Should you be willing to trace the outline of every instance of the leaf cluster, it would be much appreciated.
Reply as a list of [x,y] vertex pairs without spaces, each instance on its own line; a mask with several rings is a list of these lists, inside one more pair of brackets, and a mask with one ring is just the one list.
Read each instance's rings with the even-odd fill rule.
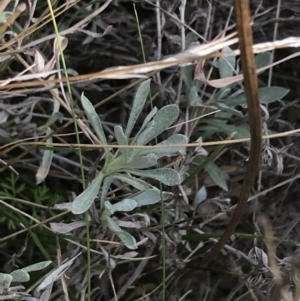
[[[134,237],[120,227],[117,219],[112,217],[115,212],[129,212],[138,207],[154,204],[165,198],[168,194],[161,191],[147,182],[144,178],[150,178],[158,181],[165,185],[170,186],[179,184],[181,180],[179,173],[175,170],[170,168],[158,168],[158,159],[164,156],[174,156],[184,151],[183,147],[167,147],[168,145],[181,144],[185,144],[189,141],[186,136],[179,134],[175,134],[158,144],[161,148],[147,149],[143,147],[156,138],[164,131],[170,127],[178,117],[179,111],[177,105],[168,105],[158,110],[155,106],[145,118],[135,137],[131,137],[132,131],[143,109],[150,91],[150,79],[140,85],[135,96],[127,125],[125,131],[119,125],[114,127],[114,132],[118,145],[127,146],[140,146],[140,148],[120,148],[114,153],[108,148],[104,148],[105,156],[105,162],[103,167],[90,184],[72,203],[72,213],[77,214],[81,214],[85,212],[89,209],[101,189],[100,204],[100,219],[102,224],[110,229],[117,234],[121,241],[129,248],[136,249],[136,242]],[[106,199],[113,179],[121,181],[135,188],[138,192],[116,203],[112,203]],[[93,106],[83,94],[81,100],[84,109],[89,121],[101,142],[105,145],[107,145],[106,137],[100,120]]]
[[[31,279],[30,278],[29,272],[38,271],[43,269],[50,265],[53,262],[49,261],[44,261],[26,267],[22,269],[18,269],[9,274],[1,273],[0,272],[0,300],[2,300],[1,295],[4,294],[7,299],[11,299],[12,298],[8,298],[10,293],[14,289],[10,287],[12,282],[16,282],[20,283],[27,282]],[[13,297],[19,297],[14,294]]]

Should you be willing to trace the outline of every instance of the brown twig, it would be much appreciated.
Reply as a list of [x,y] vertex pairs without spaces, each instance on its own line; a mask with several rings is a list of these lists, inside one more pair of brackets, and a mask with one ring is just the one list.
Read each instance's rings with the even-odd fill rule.
[[247,99],[251,137],[251,142],[250,157],[240,195],[238,204],[226,229],[219,240],[203,259],[200,263],[200,266],[207,266],[217,255],[223,248],[226,243],[234,232],[243,214],[252,187],[257,173],[259,169],[262,145],[262,127],[258,89],[255,61],[252,48],[253,43],[252,34],[250,23],[251,22],[249,4],[249,0],[235,0],[235,4],[236,16],[239,40],[239,44],[241,52],[241,58],[244,76],[245,86],[245,91]]

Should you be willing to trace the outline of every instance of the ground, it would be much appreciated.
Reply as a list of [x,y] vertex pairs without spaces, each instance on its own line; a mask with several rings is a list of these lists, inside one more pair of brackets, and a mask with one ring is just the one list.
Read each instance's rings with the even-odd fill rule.
[[[235,12],[232,1],[75,1],[40,1],[14,7],[14,1],[7,1],[9,6],[0,7],[3,18],[1,48],[8,55],[1,59],[0,144],[0,283],[4,284],[14,270],[13,282],[4,289],[0,286],[0,300],[14,288],[24,300],[73,300],[299,300],[298,278],[300,229],[299,204],[299,152],[298,131],[300,127],[299,84],[299,47],[285,47],[256,54],[257,68],[267,67],[258,77],[263,123],[264,141],[261,166],[250,195],[247,207],[234,235],[214,261],[205,267],[199,265],[201,260],[227,227],[237,202],[247,166],[250,145],[249,138],[248,114],[243,80],[228,84],[228,78],[242,73],[239,55],[224,58],[210,57],[203,61],[189,58],[188,50],[228,36],[236,30]],[[276,41],[299,36],[300,12],[298,1],[256,1],[251,1],[251,9],[254,44]],[[176,148],[150,148],[163,141],[167,144],[183,144]],[[48,272],[53,286],[48,286],[42,281]],[[171,57],[176,63],[158,69]],[[139,149],[121,148],[126,144],[145,147]],[[239,47],[236,43],[222,51],[231,51]],[[67,76],[70,82],[52,81]],[[223,144],[228,136],[236,143]],[[49,297],[40,297],[47,287]],[[141,63],[149,68],[141,73]],[[283,61],[270,68],[269,63]],[[58,32],[63,38],[59,44],[57,36]],[[110,148],[103,148],[102,144],[110,144]],[[199,144],[192,147],[186,142]]]

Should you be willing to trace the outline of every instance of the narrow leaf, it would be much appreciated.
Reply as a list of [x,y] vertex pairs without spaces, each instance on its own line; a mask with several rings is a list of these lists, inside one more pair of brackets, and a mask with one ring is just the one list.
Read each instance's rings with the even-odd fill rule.
[[[205,168],[208,163],[214,160],[219,153],[226,147],[226,144],[220,144],[222,145],[218,145],[218,146],[208,158],[206,158],[206,160],[191,172],[189,176],[181,183],[181,185],[185,185],[189,183],[203,168]],[[227,137],[226,140],[231,140],[233,137],[233,135],[231,135]]]
[[271,53],[269,52],[264,52],[262,53],[261,53],[255,56],[256,65],[256,69],[259,69],[264,67],[270,64],[271,60]]
[[250,136],[249,126],[247,125],[242,125],[238,126],[226,124],[221,124],[212,120],[206,120],[207,123],[219,129],[218,130],[218,131],[226,134],[229,135],[234,132],[235,132],[235,134],[234,138],[237,139],[249,138]]
[[137,249],[136,241],[134,237],[132,236],[127,232],[120,228],[117,224],[112,218],[108,217],[107,218],[106,220],[108,228],[110,228],[113,232],[117,233],[116,234],[124,244],[124,245],[130,249]]
[[[103,144],[107,144],[106,136],[105,135],[102,125],[101,121],[95,109],[91,103],[86,96],[82,93],[81,98],[82,105],[89,120],[92,126],[98,137]],[[107,154],[108,156],[109,150],[106,148],[104,148],[104,150]]]
[[[214,162],[211,161],[206,164],[205,169],[209,175],[216,184],[223,189],[223,190],[228,191],[227,183],[226,182],[220,169]],[[193,162],[194,163],[202,165],[204,162],[208,159],[202,156],[197,156]]]
[[107,196],[110,186],[112,182],[112,178],[110,177],[106,177],[103,182],[103,184],[101,194],[101,210],[103,206]]
[[[39,167],[36,175],[36,179],[37,185],[44,181],[48,174],[50,169],[53,157],[53,150],[51,149],[45,149],[43,152],[43,156],[41,165]],[[48,136],[52,132],[50,128],[47,128],[46,133]],[[47,143],[52,143],[52,137],[51,137],[47,139]]]
[[142,206],[146,206],[155,204],[161,201],[161,198],[163,198],[163,201],[169,198],[170,194],[165,192],[160,193],[162,192],[161,191],[157,189],[149,189],[147,190],[142,192],[136,193],[138,194],[131,195],[131,199],[135,200],[137,202],[137,206],[139,207]]
[[193,203],[193,207],[195,208],[202,202],[207,199],[207,191],[205,187],[206,186],[202,186],[198,191],[195,198]]
[[161,109],[157,112],[153,119],[154,124],[150,131],[141,139],[138,136],[137,143],[139,145],[144,145],[159,135],[171,125],[177,119],[179,112],[178,106],[176,105],[167,105]]
[[[155,124],[154,121],[150,121],[142,132],[139,132],[132,143],[133,146],[135,144],[139,145],[143,145],[144,141],[146,141],[146,138],[153,129]],[[130,162],[140,155],[138,154],[142,151],[142,147],[141,149],[134,149],[130,150],[129,161]]]
[[274,86],[270,87],[259,88],[259,94],[260,102],[266,104],[281,100],[283,97],[287,95],[290,90],[285,88]]
[[[227,56],[225,57],[220,57],[218,63],[218,67],[220,75],[221,78],[225,78],[230,77],[232,76],[235,70],[235,64],[236,60],[235,56]],[[232,51],[230,47],[224,47],[222,50],[222,52],[230,52]]]
[[[111,201],[106,201],[104,202],[105,210],[105,214],[103,214],[102,213],[102,218],[105,217],[105,220],[107,216],[114,214],[115,211],[114,210],[111,203],[109,202]],[[110,214],[106,214],[108,211],[109,213]]]
[[9,275],[7,274],[0,273],[0,284],[4,283],[6,279],[6,275]]
[[118,125],[119,126],[114,126],[114,130],[115,136],[119,145],[128,145],[128,141],[123,131],[122,127]]
[[[290,90],[281,87],[273,86],[272,87],[268,87],[260,88],[259,91],[259,98],[261,103],[266,104],[281,100],[289,91]],[[242,106],[246,106],[247,104],[246,97],[244,93],[235,97],[229,98],[225,101],[227,106],[233,106],[231,107],[242,105]]]
[[144,130],[148,125],[148,124],[157,112],[157,108],[155,106],[146,117],[136,136],[134,138],[131,143],[131,145],[135,144],[136,142],[137,137],[139,137],[139,136]]
[[188,98],[188,104],[191,106],[196,106],[200,104],[201,104],[201,99],[198,94],[197,90],[195,86],[192,86],[190,90],[189,89]]
[[180,176],[178,172],[176,170],[168,168],[158,168],[160,169],[146,170],[130,170],[129,172],[135,175],[141,176],[143,177],[147,177],[158,180],[160,182],[165,185],[170,186],[176,185],[180,183]]
[[2,295],[5,290],[6,292],[9,288],[13,279],[13,277],[11,275],[7,274],[0,273],[0,294]]
[[[184,153],[185,151],[185,146],[177,146],[179,147],[159,148],[147,149],[143,150],[138,154],[141,155],[146,155],[152,153],[156,155],[157,157],[170,156],[178,155],[180,153]],[[156,145],[157,146],[163,146],[181,144],[187,144],[188,142],[188,137],[184,135],[180,134],[174,134],[167,139]]]
[[46,131],[48,127],[49,127],[53,124],[59,119],[63,117],[63,114],[60,112],[56,112],[52,114],[47,122],[43,125],[38,128],[39,131],[44,132]]
[[142,169],[148,168],[157,165],[157,159],[155,154],[151,153],[145,156],[142,156],[135,158],[130,162],[129,161],[126,165],[127,168]]
[[33,264],[22,269],[23,270],[27,272],[38,271],[43,269],[50,265],[53,262],[51,261],[43,261],[35,264]]
[[222,100],[227,98],[228,94],[230,93],[232,89],[230,88],[231,86],[230,84],[229,86],[221,88],[215,95],[214,99],[212,103],[218,102],[217,103]]
[[[123,128],[120,126],[115,126],[114,129],[115,136],[119,145],[128,145],[128,140],[123,131]],[[128,151],[129,150],[125,148],[124,149],[120,149],[118,150],[122,153],[122,157],[127,158]]]
[[50,223],[50,226],[53,231],[57,233],[60,233],[65,234],[69,233],[74,230],[80,228],[78,227],[82,227],[86,226],[86,225],[85,221],[75,221],[77,222],[65,223]]
[[[108,174],[110,174],[114,172],[120,172],[122,168],[122,166],[125,166],[129,159],[125,157],[125,155],[120,154],[112,159],[111,159],[105,170]],[[129,151],[131,151],[130,149]]]
[[50,285],[51,285],[60,278],[73,263],[76,259],[77,257],[81,255],[81,253],[80,253],[75,256],[61,265],[47,276],[39,285],[36,289],[38,292],[45,289]]
[[185,91],[186,95],[188,94],[193,84],[193,71],[192,66],[187,66],[183,68],[182,67],[183,81],[185,85]]
[[136,122],[144,106],[147,99],[147,97],[150,91],[150,84],[151,80],[149,79],[141,84],[138,89],[135,96],[127,125],[127,127],[125,133],[125,134],[128,139]]
[[[217,102],[217,106],[222,109],[223,112],[226,112],[231,114],[229,115],[234,115],[239,117],[243,117],[243,116],[242,112],[237,110],[232,107],[227,106],[224,102]],[[231,116],[228,118],[229,120]]]
[[116,212],[129,212],[133,210],[137,207],[137,203],[135,200],[131,199],[123,199],[123,200],[118,202],[114,204],[112,204],[108,201],[105,202],[105,205],[108,210],[113,214]]
[[140,179],[123,174],[112,174],[111,177],[118,179],[138,189],[143,191],[144,190],[151,188],[151,185],[144,181]]
[[[136,136],[134,140],[135,140],[133,144],[133,142],[130,144],[145,145],[146,143],[146,138],[153,129],[155,125],[154,121],[152,119],[146,126],[143,131],[139,132],[137,136]],[[131,152],[131,158],[135,157],[134,156],[133,154],[137,154],[140,150],[134,149]]]
[[81,214],[87,211],[90,207],[97,195],[100,189],[101,183],[102,183],[103,175],[100,171],[99,173],[90,184],[85,191],[84,191],[73,201],[72,206],[72,213],[75,214]]
[[135,257],[140,254],[137,252],[132,251],[130,252],[126,252],[126,253],[114,256],[114,258],[123,259],[130,259]]

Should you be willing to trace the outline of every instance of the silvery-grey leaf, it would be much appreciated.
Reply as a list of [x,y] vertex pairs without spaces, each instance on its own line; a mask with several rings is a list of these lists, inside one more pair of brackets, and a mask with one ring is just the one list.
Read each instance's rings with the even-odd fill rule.
[[36,289],[38,291],[44,290],[46,288],[50,285],[51,285],[61,277],[65,272],[73,263],[78,256],[82,254],[80,253],[79,253],[71,259],[66,262],[60,266],[48,275],[40,284]]
[[[139,135],[136,136],[136,140],[134,144],[141,145],[145,145],[144,141],[146,141],[146,138],[153,129],[155,125],[155,123],[153,120],[149,122],[144,129],[144,130],[137,134]],[[134,149],[131,151],[135,151]]]
[[102,207],[105,201],[110,187],[112,182],[112,178],[110,177],[106,177],[103,182],[101,194],[101,210],[102,208]]
[[110,211],[108,210],[106,206],[110,207],[109,206],[109,204],[103,204],[103,208],[101,209],[102,211],[100,218],[101,221],[104,227],[108,226],[107,225],[106,221],[108,216],[109,218],[112,215]]
[[19,270],[16,270],[9,274],[13,277],[12,282],[26,282],[30,280],[30,275],[25,271],[21,269],[17,269]]
[[[220,75],[221,78],[225,78],[230,77],[232,76],[235,70],[235,64],[236,60],[235,56],[227,56],[225,57],[220,57],[218,63],[218,67]],[[230,47],[227,46],[222,49],[222,52],[230,52],[232,51]]]
[[38,271],[43,269],[50,265],[53,262],[51,261],[43,261],[35,264],[33,264],[22,269],[23,270],[27,272]]
[[131,144],[135,144],[136,139],[140,134],[146,127],[151,120],[157,112],[157,108],[155,106],[146,117],[136,136],[134,138]]
[[168,199],[170,195],[168,194],[170,193],[162,192],[161,194],[161,191],[157,189],[149,189],[142,192],[137,193],[133,195],[131,195],[131,199],[135,200],[137,203],[137,207],[151,205],[157,203],[161,201],[161,197],[164,200]]
[[229,124],[221,124],[212,120],[206,120],[205,122],[212,126],[212,128],[217,128],[219,133],[220,132],[227,134],[228,136],[235,132],[234,138],[237,139],[249,138],[250,136],[249,126],[247,125],[242,125],[238,126]]
[[201,104],[202,102],[200,96],[198,94],[197,90],[195,86],[192,86],[190,90],[189,89],[188,100],[188,104],[191,106],[196,106]]
[[[205,167],[206,172],[207,172],[214,182],[221,188],[226,191],[228,191],[228,187],[221,170],[220,169],[214,162],[210,161]],[[195,162],[197,162],[197,164],[201,164],[206,160],[208,160],[209,159],[202,156],[197,156],[194,161]]]
[[[274,86],[270,87],[264,87],[259,89],[259,98],[261,103],[266,104],[281,100],[290,90],[285,88]],[[246,96],[244,93],[234,97],[229,98],[225,101],[227,106],[232,106],[232,107],[241,105],[246,106],[247,106]]]
[[217,102],[217,106],[222,109],[223,112],[227,112],[231,114],[232,115],[238,116],[239,117],[243,117],[243,116],[242,112],[237,110],[232,107],[227,106],[224,102]]
[[[131,143],[131,145],[135,145],[135,144],[139,145],[143,145],[145,144],[141,144],[153,129],[155,125],[155,123],[154,121],[150,121],[146,126],[144,130],[138,133]],[[139,156],[139,154],[142,150],[142,148],[140,149],[131,149],[129,155],[129,157],[128,161],[132,161],[135,158]]]
[[269,52],[264,52],[262,53],[261,53],[255,56],[256,65],[256,69],[259,69],[266,66],[270,64],[271,60],[271,53]]
[[73,222],[66,224],[68,223],[50,223],[50,227],[53,231],[57,233],[61,233],[65,234],[69,233],[75,229],[86,226],[86,225],[85,221],[75,221],[77,222]]
[[152,205],[157,203],[160,202],[162,196],[160,190],[156,189],[148,189],[146,190],[138,193],[131,196],[131,198],[137,202],[137,205],[138,207],[143,206]]
[[180,183],[181,179],[179,174],[176,170],[168,168],[158,168],[160,169],[146,170],[130,170],[129,172],[132,174],[144,177],[147,177],[158,180],[160,182],[165,185],[170,186],[176,185]]
[[153,119],[154,124],[150,131],[145,135],[142,136],[142,132],[141,135],[137,138],[137,142],[136,144],[140,145],[144,145],[146,144],[155,138],[168,128],[177,119],[179,112],[178,106],[176,105],[167,105],[160,109],[156,114]]
[[72,210],[72,203],[62,203],[58,204],[55,204],[54,207],[60,209],[66,209],[70,211]]
[[[46,178],[48,174],[52,163],[53,155],[53,150],[51,149],[45,149],[43,152],[43,156],[41,164],[38,169],[37,173],[36,174],[36,180],[37,184],[39,184],[43,182]],[[52,130],[49,128],[46,129],[46,134],[48,135],[52,133]],[[52,138],[51,136],[48,140],[47,138],[47,143],[53,143]]]
[[142,169],[148,168],[157,165],[157,158],[155,154],[151,153],[150,154],[143,156],[138,157],[133,159],[132,161],[127,163],[126,166],[127,168]]
[[[215,116],[216,116],[215,122],[218,122],[220,124],[227,124],[229,119],[231,119],[232,115],[232,111],[228,111],[222,110],[221,112],[217,112]],[[205,120],[207,120],[206,118]]]
[[[106,136],[105,135],[102,125],[101,121],[95,109],[91,103],[86,96],[82,93],[81,98],[81,102],[85,112],[92,126],[98,137],[103,144],[107,144]],[[104,148],[105,153],[109,156],[109,152],[108,148]]]
[[125,132],[126,137],[129,138],[129,137],[136,122],[144,106],[150,91],[150,84],[151,80],[149,79],[142,83],[139,87],[137,91],[135,96],[130,114],[130,115]]
[[219,90],[216,94],[214,98],[215,99],[212,103],[218,102],[224,99],[226,99],[226,98],[231,91],[230,85],[229,87],[224,87],[220,89]]
[[118,179],[140,190],[145,190],[151,188],[151,185],[144,181],[140,179],[123,174],[112,174],[111,177]]
[[8,290],[10,286],[13,279],[13,276],[12,276],[8,274],[6,274],[0,273],[0,293],[2,294],[4,290]]
[[6,279],[6,275],[9,275],[7,274],[0,273],[0,284],[4,283]]
[[133,210],[137,207],[137,203],[135,200],[131,199],[124,199],[114,204],[112,204],[108,201],[105,202],[105,205],[108,210],[113,214],[115,212],[128,212]]
[[264,104],[268,104],[273,102],[281,100],[282,98],[288,94],[290,90],[282,87],[272,86],[270,87],[264,87],[259,89],[259,96],[260,102]]
[[100,171],[99,173],[93,180],[89,186],[73,201],[72,206],[72,213],[75,214],[81,214],[87,211],[96,197],[100,189],[101,183],[102,183],[103,175]]
[[[106,211],[109,211],[111,215],[114,214],[114,210],[110,201],[105,201],[104,204]],[[104,216],[108,216],[107,214]],[[103,215],[102,217],[104,217]]]
[[63,114],[60,112],[56,112],[52,114],[45,124],[39,127],[38,130],[42,132],[45,132],[47,129],[48,128],[53,124],[59,119],[63,117]]
[[188,94],[193,84],[193,73],[192,66],[187,66],[183,68],[182,67],[183,81],[185,85],[185,93]]
[[158,146],[163,146],[181,144],[186,144],[188,143],[188,139],[189,138],[184,135],[180,134],[174,134],[167,139],[156,145],[156,147],[152,149],[147,149],[143,150],[138,154],[143,156],[151,153],[155,154],[158,157],[169,156],[178,155],[178,153],[184,153],[185,151],[185,146],[172,147],[166,148],[168,147],[159,148],[155,148]]
[[109,163],[105,170],[107,172],[105,173],[111,174],[111,173],[116,171],[119,172],[121,171],[121,167],[126,165],[126,164],[128,160],[126,157],[129,152],[130,154],[130,151],[134,151],[135,149],[130,150],[129,148],[126,153],[126,156],[120,155],[118,157],[114,157]]
[[120,228],[118,225],[112,218],[108,217],[107,216],[106,221],[107,225],[120,239],[124,244],[124,245],[130,249],[137,249],[136,239],[127,232]]
[[195,208],[202,202],[207,199],[207,191],[205,187],[206,186],[202,186],[198,191],[196,195],[193,203],[193,207]]
[[134,251],[130,251],[132,252],[126,252],[126,253],[114,256],[113,257],[113,258],[124,259],[128,259],[136,257],[139,253]]
[[115,136],[119,145],[128,145],[128,140],[123,131],[122,127],[119,124],[118,126],[114,126],[114,130]]

